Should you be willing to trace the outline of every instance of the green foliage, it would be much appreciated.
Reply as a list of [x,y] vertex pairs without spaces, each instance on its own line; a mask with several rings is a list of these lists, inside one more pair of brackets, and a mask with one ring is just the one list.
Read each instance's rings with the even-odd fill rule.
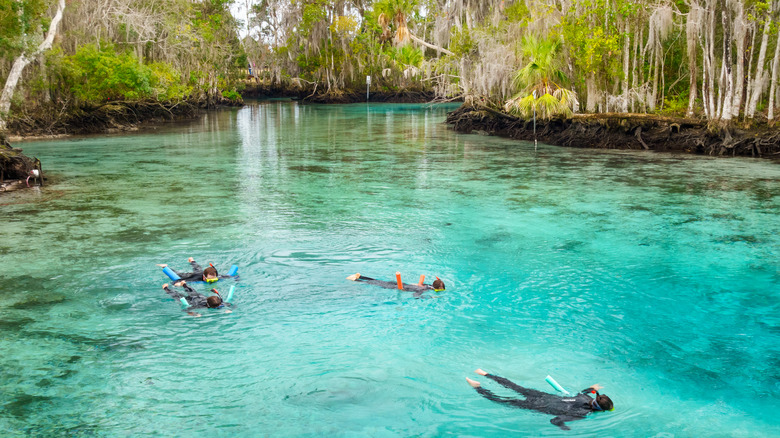
[[84,102],[96,102],[108,100],[133,100],[152,95],[152,90],[150,80],[151,70],[137,61],[135,57],[128,53],[117,54],[112,45],[105,45],[100,49],[92,43],[78,49],[76,53],[65,60],[65,73],[71,85],[71,89],[76,98]]
[[527,117],[533,115],[535,111],[540,118],[549,119],[556,115],[570,115],[577,102],[576,94],[570,90],[563,88],[566,78],[560,67],[561,63],[559,56],[561,41],[553,39],[539,39],[529,35],[523,40],[523,54],[531,60],[514,77],[514,85],[522,90],[506,103],[505,107],[507,111]]
[[72,93],[80,102],[100,102],[108,100],[136,100],[153,97],[165,101],[181,99],[191,93],[192,88],[182,83],[180,73],[166,63],[155,63],[145,65],[138,61],[136,57],[128,52],[118,54],[110,44],[100,47],[90,44],[81,47],[74,55],[66,57],[63,61],[64,75]]
[[51,19],[45,15],[48,7],[47,1],[42,0],[0,0],[0,59],[9,56],[15,56],[28,48],[34,43],[32,36],[41,36],[48,28]]
[[328,2],[327,0],[312,0],[311,3],[307,3],[303,5],[302,18],[300,27],[300,31],[303,35],[307,35],[313,28],[316,24],[324,20],[327,16],[327,11],[326,7]]
[[559,58],[560,46],[560,41],[553,39],[539,39],[533,36],[529,36],[524,39],[523,46],[524,55],[531,61],[514,76],[514,85],[529,93],[536,89],[539,95],[550,93],[555,89],[561,88],[567,79],[561,69],[561,62]]
[[508,22],[521,22],[525,21],[529,19],[530,13],[526,5],[525,1],[521,0],[516,0],[511,4],[506,7],[504,12]]
[[403,46],[389,52],[393,61],[404,66],[410,66],[419,67],[422,63],[424,59],[423,52],[419,49],[409,46]]
[[393,18],[401,14],[405,17],[413,14],[413,13],[419,5],[419,0],[378,0],[373,3],[373,10],[378,14],[384,14],[388,17]]
[[664,105],[661,113],[669,115],[678,115],[682,116],[687,112],[689,95],[686,91],[685,93],[682,93],[674,95],[667,95],[664,101]]
[[241,101],[242,99],[241,95],[236,91],[234,90],[231,90],[227,91],[222,91],[222,97],[228,100],[233,101]]
[[455,27],[452,31],[450,38],[449,49],[451,51],[458,57],[466,56],[476,51],[477,47],[475,42],[471,35],[471,32],[466,28],[459,29]]
[[180,100],[185,98],[193,92],[192,87],[182,81],[181,74],[169,64],[158,62],[156,63],[148,64],[151,71],[150,78],[150,84],[154,97],[159,100],[164,101]]
[[[580,2],[566,14],[560,28],[561,35],[566,42],[567,49],[575,67],[585,75],[592,73],[613,79],[621,76],[620,55],[622,48],[623,35],[614,26],[614,20],[609,20],[605,28],[604,16],[616,12],[603,0]],[[630,4],[620,4],[620,14],[629,14],[634,11],[634,7]],[[578,12],[575,8],[581,8]]]

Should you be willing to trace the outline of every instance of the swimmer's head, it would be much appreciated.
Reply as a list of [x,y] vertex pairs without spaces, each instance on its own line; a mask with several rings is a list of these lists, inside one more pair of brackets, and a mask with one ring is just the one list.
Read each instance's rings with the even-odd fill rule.
[[436,276],[436,280],[432,283],[433,288],[437,291],[441,291],[445,290],[445,286],[442,280],[437,277]]
[[613,410],[614,408],[612,400],[607,396],[600,393],[593,401],[591,404],[594,410],[609,411]]
[[207,299],[207,307],[210,308],[216,308],[222,305],[222,299],[218,296],[214,295],[216,296],[209,296]]
[[203,272],[203,281],[210,282],[208,283],[214,282],[218,280],[218,273],[216,269],[212,266],[208,266],[210,267],[205,268]]

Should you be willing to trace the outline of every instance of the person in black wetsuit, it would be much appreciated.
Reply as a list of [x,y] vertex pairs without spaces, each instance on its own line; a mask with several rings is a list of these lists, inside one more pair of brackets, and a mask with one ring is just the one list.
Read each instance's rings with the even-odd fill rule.
[[[440,292],[445,290],[445,286],[442,280],[437,277],[436,278],[432,285],[422,284],[412,284],[402,283],[403,289],[401,290],[414,292],[414,297],[420,297],[425,291],[433,291]],[[397,282],[393,282],[378,280],[369,277],[363,276],[359,273],[347,277],[348,280],[359,281],[389,289],[397,289],[398,285]]]
[[[477,390],[481,395],[490,400],[524,409],[532,410],[557,416],[549,421],[564,430],[571,429],[564,423],[570,421],[581,420],[593,411],[613,411],[613,403],[609,397],[598,393],[601,385],[594,385],[571,397],[563,397],[520,386],[507,379],[487,373],[477,368],[476,373],[495,381],[506,388],[511,389],[524,396],[525,400],[499,396],[488,390],[481,387],[479,382],[466,378],[469,384]],[[596,394],[595,399],[587,394]]]
[[[191,265],[194,271],[190,273],[184,273],[173,270],[181,279],[181,281],[203,281],[209,283],[215,282],[222,278],[228,278],[231,276],[225,275],[219,275],[216,269],[211,265],[204,269],[191,257],[189,257],[188,261]],[[160,264],[156,265],[164,268],[169,265],[166,264]],[[174,284],[178,285],[179,281]]]
[[202,308],[209,308],[216,309],[224,307],[228,303],[224,303],[216,289],[211,289],[216,295],[206,297],[198,292],[186,283],[186,281],[180,281],[175,284],[182,286],[187,293],[186,296],[178,293],[178,291],[171,289],[167,283],[163,285],[163,289],[172,297],[177,300],[184,298],[189,306],[186,310],[188,311],[188,314],[195,316],[201,316],[191,310]]

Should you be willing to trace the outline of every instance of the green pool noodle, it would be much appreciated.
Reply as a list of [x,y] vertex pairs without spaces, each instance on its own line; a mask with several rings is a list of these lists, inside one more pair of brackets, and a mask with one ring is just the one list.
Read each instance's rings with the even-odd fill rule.
[[226,302],[230,302],[230,301],[232,298],[234,292],[235,286],[236,285],[231,285],[231,287],[229,291],[228,295],[225,301]]
[[182,297],[179,299],[182,304],[183,305],[187,307],[189,306],[189,304],[186,299],[185,297]]
[[545,379],[547,383],[549,383],[554,389],[567,395],[571,394],[555,381],[549,374]]

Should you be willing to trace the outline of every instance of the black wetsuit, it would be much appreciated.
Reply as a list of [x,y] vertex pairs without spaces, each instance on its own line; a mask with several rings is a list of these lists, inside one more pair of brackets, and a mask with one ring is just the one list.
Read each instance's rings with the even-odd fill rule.
[[183,297],[187,302],[190,307],[189,309],[202,308],[207,308],[207,297],[201,294],[191,287],[185,283],[181,286],[186,290],[188,295],[186,296],[180,294],[175,290],[173,290],[166,286],[164,289],[167,293],[175,299],[178,300]]
[[[415,292],[414,297],[420,297],[425,291],[433,291],[434,289],[432,285],[426,285],[428,284],[420,285],[403,283],[403,291]],[[369,277],[361,276],[355,281],[362,281],[370,284],[379,286],[383,288],[392,289],[397,289],[397,283],[393,282],[378,280]]]
[[[203,268],[194,260],[190,263],[194,271],[190,273],[184,273],[174,270],[173,271],[183,280],[189,282],[199,281],[203,281]],[[218,278],[230,278],[230,276],[226,275],[219,275]]]
[[595,410],[590,406],[593,399],[585,393],[593,390],[589,388],[572,397],[563,397],[520,386],[505,378],[488,374],[486,376],[505,387],[513,390],[524,396],[526,400],[498,396],[492,392],[481,387],[476,388],[477,392],[490,400],[514,406],[519,408],[532,410],[557,416],[549,422],[565,430],[570,430],[564,423],[568,421],[580,420]]

